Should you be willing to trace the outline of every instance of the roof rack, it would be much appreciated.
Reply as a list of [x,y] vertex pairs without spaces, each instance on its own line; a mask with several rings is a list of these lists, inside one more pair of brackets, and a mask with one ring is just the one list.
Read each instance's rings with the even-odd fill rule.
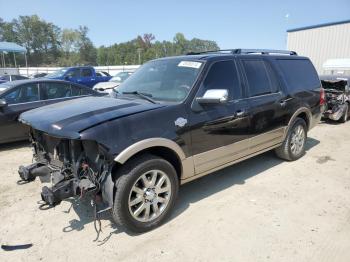
[[279,54],[292,55],[296,55],[298,54],[294,51],[282,50],[261,49],[260,49],[225,49],[221,50],[215,50],[199,52],[190,52],[185,55],[194,55],[210,53],[217,53],[228,52],[232,54],[253,54],[257,53],[262,54]]

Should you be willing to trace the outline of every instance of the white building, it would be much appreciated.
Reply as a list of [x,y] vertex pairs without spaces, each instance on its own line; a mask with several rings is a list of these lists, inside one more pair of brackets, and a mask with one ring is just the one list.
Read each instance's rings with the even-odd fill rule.
[[310,58],[315,66],[319,74],[345,74],[350,75],[350,20],[304,27],[287,30],[287,49],[295,51],[300,55],[306,56]]

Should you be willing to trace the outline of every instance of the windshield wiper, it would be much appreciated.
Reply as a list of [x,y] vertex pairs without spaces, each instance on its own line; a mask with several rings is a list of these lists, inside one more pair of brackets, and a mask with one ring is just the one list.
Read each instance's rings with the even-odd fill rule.
[[152,95],[151,94],[143,93],[136,91],[131,91],[129,92],[122,92],[122,94],[130,94],[137,95],[137,96],[146,100],[154,104],[157,104],[157,102],[151,98]]

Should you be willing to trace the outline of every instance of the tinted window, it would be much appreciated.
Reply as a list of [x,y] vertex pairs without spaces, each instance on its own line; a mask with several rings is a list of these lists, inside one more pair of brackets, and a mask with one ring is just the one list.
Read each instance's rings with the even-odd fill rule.
[[204,95],[205,91],[211,89],[227,89],[229,92],[229,97],[234,99],[238,99],[242,97],[241,89],[239,83],[236,67],[234,61],[220,61],[212,65],[203,83],[201,93],[200,91],[200,96]]
[[86,88],[82,88],[81,91],[81,95],[88,95],[92,94],[92,91]]
[[71,89],[69,84],[57,83],[54,82],[50,83],[43,83],[42,86],[42,95],[43,99],[54,99],[59,98],[70,97],[71,95]]
[[309,60],[305,59],[280,59],[278,62],[281,68],[283,74],[288,85],[288,88],[297,91],[312,90],[316,88],[320,87],[320,82],[317,74],[312,64]]
[[12,81],[18,80],[22,80],[27,79],[29,78],[19,75],[13,75],[12,77]]
[[5,76],[0,76],[0,80],[3,80],[10,81],[10,76],[8,75],[3,75]]
[[23,85],[17,88],[13,91],[5,95],[4,98],[8,104],[24,103],[38,101],[39,99],[39,95],[38,88],[37,84],[33,83],[34,84],[29,84]]
[[81,88],[73,85],[71,85],[72,92],[72,96],[79,96],[80,94]]
[[91,77],[92,75],[92,70],[87,68],[83,69],[82,70],[82,74],[81,72],[82,77]]
[[67,76],[71,77],[76,78],[80,77],[80,69],[71,69],[67,74]]
[[267,67],[264,61],[256,59],[257,60],[243,60],[243,64],[245,71],[249,87],[250,96],[254,96],[266,94],[273,92],[268,74]]

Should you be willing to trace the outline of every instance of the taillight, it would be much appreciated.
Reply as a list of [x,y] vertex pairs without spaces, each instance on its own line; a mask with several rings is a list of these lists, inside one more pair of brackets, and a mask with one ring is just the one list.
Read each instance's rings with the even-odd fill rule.
[[326,104],[326,100],[325,91],[323,88],[321,88],[320,93],[320,105],[325,105]]

